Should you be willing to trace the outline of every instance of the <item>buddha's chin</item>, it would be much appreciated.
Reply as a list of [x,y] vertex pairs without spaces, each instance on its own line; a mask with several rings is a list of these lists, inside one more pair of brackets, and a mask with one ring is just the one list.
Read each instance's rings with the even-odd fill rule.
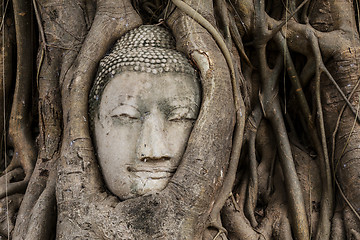
[[163,190],[167,185],[171,177],[169,176],[164,177],[158,178],[160,177],[152,178],[138,178],[134,181],[132,181],[132,182],[127,190],[128,191],[121,192],[124,194],[116,194],[121,200],[125,200],[141,196],[144,196],[154,194],[159,192]]

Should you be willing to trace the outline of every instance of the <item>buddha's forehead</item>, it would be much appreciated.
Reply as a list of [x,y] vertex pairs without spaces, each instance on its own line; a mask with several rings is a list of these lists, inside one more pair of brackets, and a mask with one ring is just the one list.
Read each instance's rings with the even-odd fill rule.
[[119,74],[114,77],[114,79],[109,82],[104,91],[101,101],[101,105],[107,104],[111,108],[113,105],[114,107],[124,103],[135,105],[144,105],[159,104],[163,103],[171,105],[178,104],[182,105],[185,104],[199,104],[200,90],[199,85],[196,79],[190,75],[175,73],[169,73],[158,75],[156,75],[149,73],[129,72],[127,73]]

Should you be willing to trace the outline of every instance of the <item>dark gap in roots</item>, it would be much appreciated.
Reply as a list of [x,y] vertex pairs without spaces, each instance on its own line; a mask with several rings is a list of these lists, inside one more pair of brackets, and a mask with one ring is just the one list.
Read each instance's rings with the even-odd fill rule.
[[[304,121],[304,117],[298,106],[298,102],[296,98],[295,91],[293,87],[289,78],[288,74],[283,72],[280,75],[281,78],[279,82],[279,95],[282,101],[282,107],[284,115],[286,128],[291,138],[298,140],[301,145],[307,148],[311,148],[311,143],[308,134],[307,124]],[[299,53],[291,52],[290,55],[295,65],[295,69],[299,77],[301,76],[301,73],[306,64],[307,58],[303,55]],[[309,105],[311,113],[313,111],[312,96],[310,89],[310,84],[306,85],[302,87]]]
[[282,16],[282,14],[283,4],[281,0],[267,0],[265,4],[265,10],[268,15],[276,20],[280,20]]
[[169,1],[167,0],[132,0],[132,4],[134,8],[139,14],[142,18],[144,24],[156,24],[164,20],[165,16],[165,15],[169,16],[169,11],[171,11],[171,7],[169,5]]
[[266,215],[267,203],[265,203],[260,197],[257,202],[257,204],[255,208],[255,217],[257,222],[260,223],[261,223],[264,218]]
[[279,53],[278,52],[277,46],[275,42],[271,40],[271,42],[270,40],[266,46],[266,57],[267,63],[270,69],[273,69],[275,66],[277,59]]

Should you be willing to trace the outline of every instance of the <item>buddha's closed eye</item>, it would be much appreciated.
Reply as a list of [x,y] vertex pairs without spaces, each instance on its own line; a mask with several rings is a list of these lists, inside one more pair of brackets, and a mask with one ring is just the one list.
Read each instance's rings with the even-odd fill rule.
[[115,122],[124,123],[130,123],[139,119],[140,119],[140,114],[138,110],[134,107],[129,105],[122,105],[118,107],[111,111],[110,115],[111,119]]
[[171,121],[191,120],[193,121],[196,120],[197,115],[191,108],[187,107],[175,107],[168,115],[168,120]]

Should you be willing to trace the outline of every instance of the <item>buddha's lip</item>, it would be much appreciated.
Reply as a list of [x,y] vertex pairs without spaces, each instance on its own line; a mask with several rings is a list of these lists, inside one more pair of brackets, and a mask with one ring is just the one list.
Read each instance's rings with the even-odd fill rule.
[[154,180],[167,179],[171,178],[176,170],[176,168],[165,167],[161,167],[157,166],[158,167],[150,166],[138,166],[134,165],[132,166],[128,166],[127,168],[129,172],[131,172],[141,179],[152,179]]
[[174,174],[177,168],[175,167],[169,167],[163,166],[165,167],[159,166],[145,166],[131,165],[133,166],[128,166],[127,169],[130,172],[137,172],[154,173],[167,173]]

